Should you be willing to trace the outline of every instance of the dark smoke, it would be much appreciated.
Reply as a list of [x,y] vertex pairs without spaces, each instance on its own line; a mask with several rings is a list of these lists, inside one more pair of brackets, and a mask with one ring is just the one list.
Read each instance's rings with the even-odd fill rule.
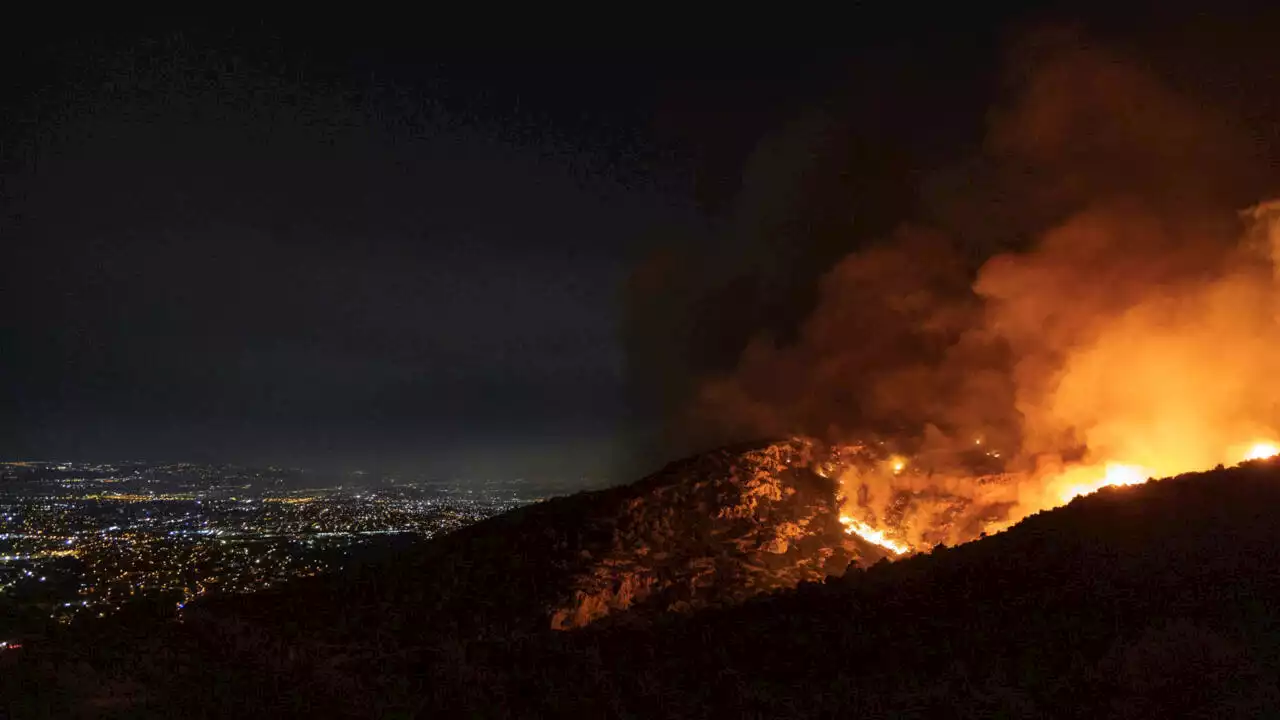
[[[763,332],[785,343],[795,340],[800,324],[816,305],[819,279],[836,261],[871,237],[891,231],[910,206],[910,189],[904,181],[907,162],[891,147],[856,136],[827,113],[813,111],[781,129],[776,137],[762,144],[746,161],[739,198],[728,213],[711,226],[672,234],[634,270],[626,292],[626,325],[624,332],[633,405],[640,417],[661,417],[665,427],[638,451],[647,463],[743,439],[733,428],[716,424],[692,425],[683,421],[700,386],[709,378],[731,372],[748,343]],[[892,177],[886,188],[869,185]]]

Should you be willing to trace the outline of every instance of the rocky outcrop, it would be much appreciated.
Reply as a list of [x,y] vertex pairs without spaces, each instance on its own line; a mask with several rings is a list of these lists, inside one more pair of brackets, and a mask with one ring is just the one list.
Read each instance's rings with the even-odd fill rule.
[[843,574],[850,564],[867,565],[884,555],[876,548],[846,534],[840,524],[835,481],[843,467],[865,460],[857,448],[830,449],[805,438],[727,448],[679,461],[634,484],[539,502],[438,538],[381,562],[351,567],[336,575],[306,579],[256,595],[206,598],[188,607],[188,619],[218,637],[230,631],[219,620],[226,617],[255,628],[269,628],[273,641],[294,648],[317,646],[303,655],[323,655],[322,647],[344,647],[350,671],[385,655],[386,643],[444,652],[486,641],[500,643],[598,624],[644,623],[665,615],[739,603],[750,598]]
[[[724,607],[843,574],[851,565],[866,566],[885,555],[882,550],[845,533],[839,519],[836,480],[846,469],[883,462],[882,452],[853,444],[833,448],[805,438],[726,448],[676,462],[633,484],[548,500],[498,516],[410,548],[373,563],[354,564],[333,575],[307,578],[252,595],[204,596],[184,609],[182,628],[200,647],[216,649],[226,666],[251,677],[287,677],[297,686],[325,689],[325,716],[413,715],[420,704],[456,708],[473,701],[468,694],[492,680],[487,671],[496,656],[510,657],[611,632],[650,632],[641,626],[662,624],[698,610]],[[344,698],[361,699],[350,708],[343,706]],[[364,704],[383,703],[375,713]]]
[[860,555],[860,547],[841,530],[835,484],[825,476],[819,462],[830,460],[813,441],[797,438],[782,442],[720,450],[675,463],[634,485],[615,512],[583,518],[605,542],[583,551],[563,596],[548,609],[551,627],[561,629],[580,627],[623,611],[638,613],[681,611],[740,601],[759,594],[839,574]]

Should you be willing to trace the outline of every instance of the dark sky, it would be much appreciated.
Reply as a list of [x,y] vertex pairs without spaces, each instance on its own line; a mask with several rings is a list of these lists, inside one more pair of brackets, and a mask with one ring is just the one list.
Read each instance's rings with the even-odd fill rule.
[[[665,460],[648,450],[660,410],[632,375],[647,356],[628,312],[627,278],[667,250],[695,248],[702,257],[746,257],[779,269],[771,301],[746,324],[790,323],[807,301],[803,287],[840,253],[909,213],[921,176],[979,144],[1005,41],[1030,16],[988,15],[890,19],[851,24],[848,50],[436,51],[396,32],[267,27],[6,32],[0,141],[3,323],[0,351],[0,455],[9,458],[184,458],[385,468],[451,477],[635,477]],[[730,337],[717,358],[687,358],[691,365],[724,363],[743,332],[730,323],[693,332]],[[816,228],[835,240],[809,241],[805,228]]]

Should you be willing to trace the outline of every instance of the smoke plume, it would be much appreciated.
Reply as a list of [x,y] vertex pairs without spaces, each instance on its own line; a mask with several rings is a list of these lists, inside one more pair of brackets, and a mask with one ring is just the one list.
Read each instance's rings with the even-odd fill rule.
[[[912,466],[900,472],[893,463],[845,481],[859,511],[880,522],[895,512],[913,543],[974,533],[979,514],[1003,505],[1013,518],[1059,504],[1115,466],[1142,479],[1240,461],[1249,443],[1280,438],[1280,239],[1264,210],[1240,217],[1254,177],[1249,144],[1239,140],[1231,123],[1192,97],[1178,95],[1135,61],[1087,46],[1070,34],[1046,33],[1020,46],[1011,56],[1010,102],[993,110],[983,154],[949,178],[956,192],[935,202],[931,222],[905,225],[883,241],[842,258],[821,280],[816,307],[793,339],[756,335],[732,371],[702,384],[686,420],[742,437],[803,433],[838,443],[879,442]],[[990,483],[973,470],[975,455],[996,469],[1016,474],[1017,482]],[[895,503],[904,491],[920,496],[909,509]],[[982,249],[1012,245],[1020,248],[988,255]]]

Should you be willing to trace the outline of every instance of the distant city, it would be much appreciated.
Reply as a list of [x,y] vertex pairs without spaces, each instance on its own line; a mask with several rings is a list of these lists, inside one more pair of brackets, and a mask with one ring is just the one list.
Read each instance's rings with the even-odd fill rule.
[[294,578],[324,573],[403,544],[439,535],[568,489],[522,482],[472,482],[412,480],[361,473],[322,476],[299,469],[273,468],[253,469],[229,465],[128,463],[0,462],[0,651],[29,637],[82,618],[104,618],[125,612],[169,616],[194,599],[210,592],[252,593]]

